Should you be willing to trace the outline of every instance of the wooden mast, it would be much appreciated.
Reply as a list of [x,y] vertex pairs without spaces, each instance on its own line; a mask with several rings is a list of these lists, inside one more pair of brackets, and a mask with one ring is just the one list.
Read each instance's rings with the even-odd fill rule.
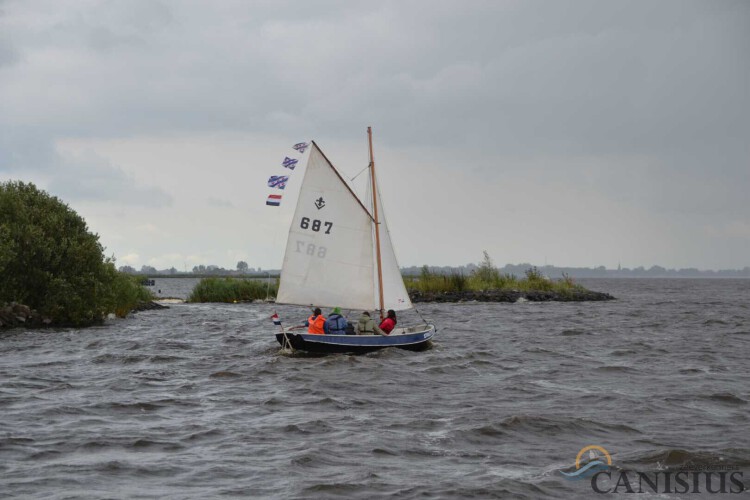
[[378,200],[373,150],[372,139],[372,132],[370,126],[367,130],[368,135],[370,162],[370,168],[373,197],[373,213],[375,228],[376,250],[378,280],[379,302],[379,309],[381,321],[384,316],[384,305],[383,284],[380,241],[378,211],[377,198]]

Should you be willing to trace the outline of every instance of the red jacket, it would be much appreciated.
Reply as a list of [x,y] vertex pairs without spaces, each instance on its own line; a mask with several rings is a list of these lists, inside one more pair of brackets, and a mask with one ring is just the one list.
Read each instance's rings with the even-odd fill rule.
[[381,330],[383,330],[386,334],[390,334],[391,331],[395,328],[396,324],[393,319],[386,317],[381,323],[379,326]]

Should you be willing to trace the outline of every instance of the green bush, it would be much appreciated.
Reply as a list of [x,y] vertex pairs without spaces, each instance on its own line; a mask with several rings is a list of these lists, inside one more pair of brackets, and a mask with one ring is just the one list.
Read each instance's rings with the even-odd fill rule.
[[407,277],[403,279],[408,290],[416,290],[427,293],[455,291],[463,291],[467,289],[468,285],[468,280],[462,273],[452,273],[448,275],[444,275],[432,273],[427,266],[423,266],[419,277]]
[[500,274],[497,268],[493,264],[491,259],[487,251],[483,251],[484,259],[479,265],[478,269],[473,273],[473,278],[479,285],[483,284],[490,288],[496,285],[500,280]]
[[219,302],[230,303],[270,298],[276,295],[276,285],[269,285],[264,281],[260,281],[251,279],[233,278],[204,278],[195,286],[187,300],[190,302]]
[[113,259],[104,258],[98,235],[90,233],[83,219],[65,203],[30,184],[12,181],[0,184],[0,302],[19,302],[37,310],[51,320],[53,324],[83,326],[100,322],[108,313],[118,311],[119,316],[126,314],[133,299],[145,297],[140,286],[126,280],[115,269]]
[[113,264],[111,268],[114,274],[111,291],[111,310],[115,313],[117,317],[123,318],[139,304],[150,301],[154,299],[153,293],[141,285],[141,278],[137,276],[132,276],[114,270]]

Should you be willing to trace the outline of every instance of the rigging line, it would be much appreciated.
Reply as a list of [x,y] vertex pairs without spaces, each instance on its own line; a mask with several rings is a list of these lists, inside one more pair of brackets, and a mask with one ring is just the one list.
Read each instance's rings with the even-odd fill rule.
[[352,182],[362,173],[370,167],[369,163],[365,168],[364,168],[358,173],[354,176],[355,177],[350,178],[350,182]]
[[425,319],[416,307],[414,307],[414,311],[418,314],[422,321],[426,324],[428,324],[427,320],[425,320]]

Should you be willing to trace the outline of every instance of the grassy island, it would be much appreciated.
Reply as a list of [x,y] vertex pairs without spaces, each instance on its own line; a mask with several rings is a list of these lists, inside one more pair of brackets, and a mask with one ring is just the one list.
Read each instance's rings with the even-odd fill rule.
[[459,273],[443,274],[432,273],[425,265],[419,277],[406,277],[405,282],[408,292],[435,293],[500,290],[539,291],[563,293],[586,290],[582,287],[565,274],[562,279],[554,281],[544,276],[535,266],[526,271],[524,278],[519,278],[514,275],[502,274],[494,267],[484,267],[484,262],[481,268],[468,276]]
[[450,302],[473,301],[498,302],[513,302],[523,299],[533,301],[597,301],[614,299],[609,294],[591,291],[577,283],[565,273],[561,279],[553,280],[545,276],[535,267],[528,269],[522,279],[510,274],[501,274],[494,264],[485,250],[484,259],[477,269],[468,276],[459,273],[443,274],[432,273],[427,266],[423,267],[420,277],[405,277],[405,283],[412,302]]

